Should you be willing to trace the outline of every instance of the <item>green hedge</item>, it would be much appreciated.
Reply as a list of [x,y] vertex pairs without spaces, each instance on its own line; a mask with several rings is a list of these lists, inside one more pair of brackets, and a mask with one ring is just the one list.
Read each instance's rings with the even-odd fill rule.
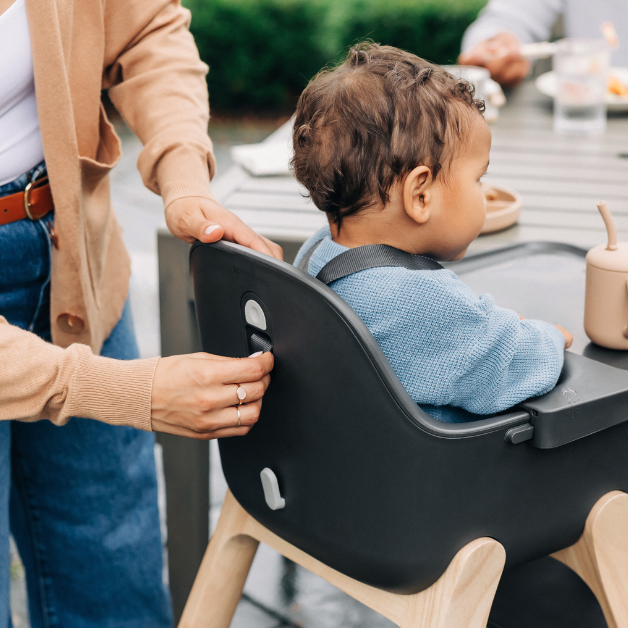
[[309,79],[325,65],[337,61],[350,44],[368,38],[380,43],[398,46],[438,63],[450,63],[456,60],[463,31],[474,19],[486,0],[184,0],[184,4],[193,11],[191,30],[195,38],[202,58],[210,67],[208,82],[213,110],[225,112],[244,111],[251,112],[292,110],[299,94]]

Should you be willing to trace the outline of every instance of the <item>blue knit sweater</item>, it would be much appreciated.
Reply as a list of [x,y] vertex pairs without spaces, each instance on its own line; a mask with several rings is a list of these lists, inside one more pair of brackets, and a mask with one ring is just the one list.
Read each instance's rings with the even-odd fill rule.
[[[487,294],[478,296],[450,270],[416,271],[400,268],[383,267],[366,270],[335,281],[329,286],[355,310],[371,331],[408,393],[421,408],[436,419],[447,422],[460,422],[479,419],[472,414],[486,415],[506,410],[528,398],[546,393],[555,386],[563,366],[564,338],[556,328],[544,321],[520,320],[516,312],[496,306],[492,297]],[[308,273],[315,276],[326,263],[348,249],[331,240],[329,228],[325,226],[302,246],[294,265],[315,242],[323,240],[310,259]]]

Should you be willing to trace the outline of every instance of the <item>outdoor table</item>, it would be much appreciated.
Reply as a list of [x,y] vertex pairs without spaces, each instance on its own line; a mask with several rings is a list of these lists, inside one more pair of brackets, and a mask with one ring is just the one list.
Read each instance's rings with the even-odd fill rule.
[[[582,248],[541,246],[535,255],[504,255],[504,272],[485,277],[480,259],[463,265],[462,279],[477,291],[491,290],[499,304],[517,309],[524,316],[542,317],[570,328],[575,337],[573,351],[591,353],[582,325],[584,282],[584,250],[605,241],[605,228],[595,202],[605,199],[615,218],[619,239],[628,239],[628,116],[610,116],[605,136],[590,138],[559,136],[552,131],[551,101],[537,92],[531,82],[510,94],[498,121],[490,125],[494,137],[486,183],[516,189],[524,200],[518,224],[504,231],[479,237],[469,248],[470,255],[524,242],[543,241],[575,245]],[[174,437],[163,437],[168,513],[168,537],[170,580],[176,617],[180,614],[208,540],[209,473],[207,444]],[[310,203],[305,191],[292,176],[255,177],[236,164],[214,182],[212,188],[218,199],[259,233],[282,244],[287,261],[291,262],[302,243],[326,222],[325,215]],[[163,356],[200,350],[188,271],[189,246],[162,231],[159,236],[160,294]],[[288,142],[292,125],[289,121],[264,141],[269,142]],[[535,285],[532,273],[545,274],[546,285]],[[513,264],[521,264],[518,273],[513,274]]]
[[[510,94],[498,121],[490,125],[493,137],[488,173],[485,178],[487,183],[506,186],[516,190],[523,196],[523,209],[518,225],[502,232],[480,237],[470,248],[470,253],[491,249],[521,241],[544,240],[560,241],[589,248],[603,241],[604,226],[596,208],[596,201],[606,199],[615,218],[619,234],[628,233],[628,116],[616,115],[609,117],[607,133],[603,136],[590,138],[557,135],[552,130],[551,100],[537,92],[532,82]],[[292,176],[254,177],[239,165],[234,165],[212,185],[214,192],[221,202],[259,233],[286,245],[289,254],[326,222],[325,215],[310,202],[305,191]],[[291,122],[287,122],[264,142],[287,142],[291,132]]]

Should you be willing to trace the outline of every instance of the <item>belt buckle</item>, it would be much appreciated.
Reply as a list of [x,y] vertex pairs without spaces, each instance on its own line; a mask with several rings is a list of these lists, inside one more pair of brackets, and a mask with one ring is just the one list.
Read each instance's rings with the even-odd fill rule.
[[27,217],[32,221],[39,220],[40,217],[33,217],[31,211],[32,205],[30,201],[30,194],[32,190],[43,186],[48,183],[48,176],[44,174],[44,176],[34,181],[29,182],[24,190],[24,210]]

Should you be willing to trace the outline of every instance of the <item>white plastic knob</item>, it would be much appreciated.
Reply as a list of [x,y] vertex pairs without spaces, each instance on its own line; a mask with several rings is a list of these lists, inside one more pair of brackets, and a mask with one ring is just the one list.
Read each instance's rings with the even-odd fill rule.
[[285,499],[282,498],[280,494],[277,477],[271,469],[265,468],[260,473],[264,495],[267,504],[271,510],[283,509],[285,506]]
[[265,315],[260,305],[254,300],[251,299],[246,302],[244,310],[245,312],[245,318],[247,323],[262,330],[267,330],[267,325]]

